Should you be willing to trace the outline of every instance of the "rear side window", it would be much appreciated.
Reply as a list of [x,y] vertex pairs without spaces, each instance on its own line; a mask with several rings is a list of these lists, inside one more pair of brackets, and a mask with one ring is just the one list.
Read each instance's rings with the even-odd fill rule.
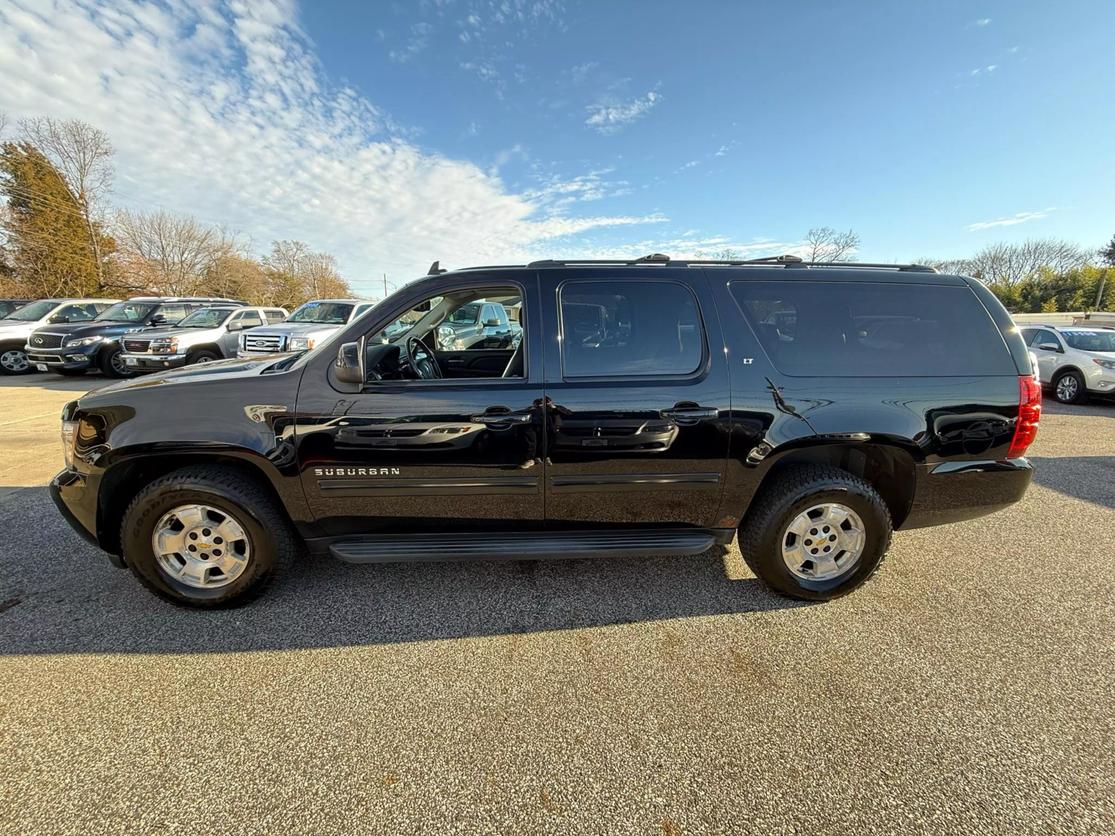
[[642,282],[574,281],[563,284],[560,292],[563,372],[565,377],[685,376],[697,371],[702,362],[704,337],[696,301],[691,291],[682,285],[668,282]]
[[1016,375],[1015,365],[1000,332],[976,296],[966,287],[858,282],[814,282],[797,280],[784,282],[733,281],[729,288],[776,369],[788,375],[872,377],[911,376]]
[[245,328],[259,326],[263,324],[262,318],[259,312],[254,310],[243,312],[237,315],[237,320],[243,324]]

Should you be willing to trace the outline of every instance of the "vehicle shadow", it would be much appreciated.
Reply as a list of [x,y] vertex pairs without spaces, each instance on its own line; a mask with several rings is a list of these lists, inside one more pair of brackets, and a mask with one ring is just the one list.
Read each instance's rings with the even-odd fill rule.
[[100,388],[116,381],[97,373],[91,373],[84,376],[67,377],[49,373],[26,375],[0,376],[0,389],[31,389],[35,388],[52,391],[70,391],[80,394]]
[[1115,456],[1043,457],[1029,457],[1034,466],[1033,481],[1042,486],[1066,495],[1105,507],[1115,509]]
[[328,558],[305,558],[295,564],[285,577],[254,604],[239,609],[210,612],[185,610],[163,602],[142,589],[130,572],[110,566],[104,556],[73,533],[57,514],[43,488],[27,488],[6,500],[0,512],[0,530],[11,533],[0,545],[0,654],[110,653],[197,653],[353,646],[552,631],[714,615],[744,614],[810,605],[772,595],[755,578],[729,579],[722,547],[693,558],[450,563],[349,566]]

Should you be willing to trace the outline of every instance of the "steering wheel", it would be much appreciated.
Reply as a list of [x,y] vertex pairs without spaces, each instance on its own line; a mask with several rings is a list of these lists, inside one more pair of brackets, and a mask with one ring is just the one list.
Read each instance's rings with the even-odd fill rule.
[[415,374],[420,379],[439,379],[443,377],[442,371],[435,355],[425,344],[420,337],[414,336],[406,339],[407,362]]

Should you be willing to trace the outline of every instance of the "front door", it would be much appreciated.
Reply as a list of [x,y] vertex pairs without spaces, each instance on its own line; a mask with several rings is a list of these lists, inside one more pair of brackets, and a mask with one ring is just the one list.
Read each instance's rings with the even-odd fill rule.
[[578,270],[575,278],[539,273],[546,312],[547,445],[547,518],[551,526],[571,529],[637,525],[715,527],[728,449],[730,394],[719,327],[702,274],[690,270],[677,279],[677,268],[647,268],[636,276],[617,277],[604,269]]
[[[368,383],[356,394],[339,393],[325,381],[303,379],[298,399],[297,450],[304,489],[313,514],[325,537],[388,531],[416,533],[541,529],[544,518],[541,452],[543,390],[538,326],[525,327],[520,358],[511,351],[479,376],[467,361],[464,370],[431,365],[438,357],[438,329],[459,306],[488,298],[523,304],[531,324],[537,321],[533,275],[500,276],[487,283],[481,276],[439,288],[438,298],[408,299],[384,321],[368,317]],[[407,364],[407,352],[418,354],[419,378]],[[304,374],[316,374],[313,364]]]

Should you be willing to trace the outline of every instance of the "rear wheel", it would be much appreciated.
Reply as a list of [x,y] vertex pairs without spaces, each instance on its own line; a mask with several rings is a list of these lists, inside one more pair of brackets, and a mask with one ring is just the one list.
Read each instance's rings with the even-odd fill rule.
[[863,584],[877,569],[890,545],[892,525],[888,507],[869,483],[838,468],[819,465],[803,465],[788,469],[767,485],[740,527],[740,547],[742,556],[752,570],[769,588],[788,596],[808,600],[828,600],[843,595]]
[[33,369],[23,348],[14,346],[0,347],[0,373],[8,375],[19,375],[31,373]]
[[115,378],[126,378],[131,377],[136,373],[127,367],[124,361],[122,349],[118,346],[113,346],[102,351],[99,360],[99,366],[102,372],[107,376]]
[[211,608],[241,605],[255,599],[292,559],[298,543],[282,510],[266,490],[237,471],[217,466],[201,466],[182,469],[149,484],[138,493],[125,513],[121,529],[121,543],[127,565],[149,590],[169,601],[186,607]]
[[1055,379],[1053,386],[1055,398],[1061,403],[1072,404],[1084,403],[1087,399],[1086,386],[1082,375],[1074,370],[1069,370],[1059,374]]

